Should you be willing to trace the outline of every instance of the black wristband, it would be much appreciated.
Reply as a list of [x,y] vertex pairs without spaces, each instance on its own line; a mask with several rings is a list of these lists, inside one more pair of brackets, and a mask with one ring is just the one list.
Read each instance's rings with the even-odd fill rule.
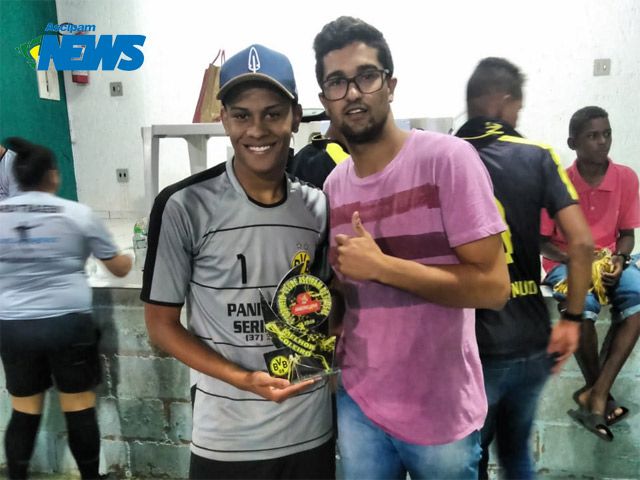
[[583,321],[583,317],[582,313],[578,314],[571,313],[566,310],[567,309],[562,309],[560,313],[561,313],[561,319],[563,319],[574,322],[580,323]]

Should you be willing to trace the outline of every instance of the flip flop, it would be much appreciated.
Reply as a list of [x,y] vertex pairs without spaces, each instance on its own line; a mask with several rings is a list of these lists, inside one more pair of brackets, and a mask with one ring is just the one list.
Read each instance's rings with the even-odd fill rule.
[[589,431],[603,440],[610,442],[613,441],[614,437],[612,433],[607,426],[606,421],[603,415],[590,412],[584,409],[580,409],[576,410],[570,410],[566,413],[575,421]]
[[[618,404],[614,398],[611,394],[609,393],[606,405],[606,414],[605,418],[607,426],[613,425],[624,419],[629,413],[629,409],[628,408]],[[573,401],[577,404],[580,409],[586,408],[580,403],[579,399],[579,395],[587,389],[587,387],[583,387],[573,392],[572,397]],[[622,410],[620,414],[615,416],[613,419],[609,420],[609,418],[618,408]]]
[[[611,394],[609,395],[606,406],[606,410],[607,414],[605,419],[608,426],[611,426],[617,423],[623,419],[627,416],[629,412],[628,408],[618,404]],[[613,417],[613,418],[609,420],[609,416],[614,415],[616,409],[622,410],[622,413]]]

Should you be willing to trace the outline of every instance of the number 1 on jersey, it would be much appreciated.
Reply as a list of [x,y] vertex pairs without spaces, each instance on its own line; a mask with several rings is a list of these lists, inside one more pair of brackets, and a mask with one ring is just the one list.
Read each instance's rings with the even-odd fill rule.
[[237,254],[237,257],[241,264],[241,280],[243,284],[247,284],[247,273],[246,260],[244,255],[242,254]]

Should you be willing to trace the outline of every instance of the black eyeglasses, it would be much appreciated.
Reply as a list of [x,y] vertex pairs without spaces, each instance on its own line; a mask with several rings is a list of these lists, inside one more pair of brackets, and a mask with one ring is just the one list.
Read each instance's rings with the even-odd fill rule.
[[367,94],[379,91],[383,86],[385,78],[390,74],[389,69],[379,69],[375,70],[368,70],[349,78],[345,77],[333,77],[326,80],[322,83],[322,93],[325,99],[331,101],[335,101],[343,99],[347,94],[350,84],[353,82],[361,93]]

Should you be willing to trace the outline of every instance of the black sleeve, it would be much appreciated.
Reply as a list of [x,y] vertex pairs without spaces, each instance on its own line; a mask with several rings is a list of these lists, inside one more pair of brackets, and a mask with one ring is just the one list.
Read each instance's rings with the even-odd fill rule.
[[311,265],[310,272],[313,275],[321,279],[325,284],[329,284],[333,276],[333,272],[330,265],[328,252],[329,254],[329,204],[328,199],[325,195],[326,209],[327,213],[326,224],[324,231],[316,248],[313,264]]
[[559,159],[552,149],[540,149],[541,155],[542,183],[545,187],[544,192],[543,205],[552,219],[558,211],[568,206],[578,203],[578,197],[574,187]]

